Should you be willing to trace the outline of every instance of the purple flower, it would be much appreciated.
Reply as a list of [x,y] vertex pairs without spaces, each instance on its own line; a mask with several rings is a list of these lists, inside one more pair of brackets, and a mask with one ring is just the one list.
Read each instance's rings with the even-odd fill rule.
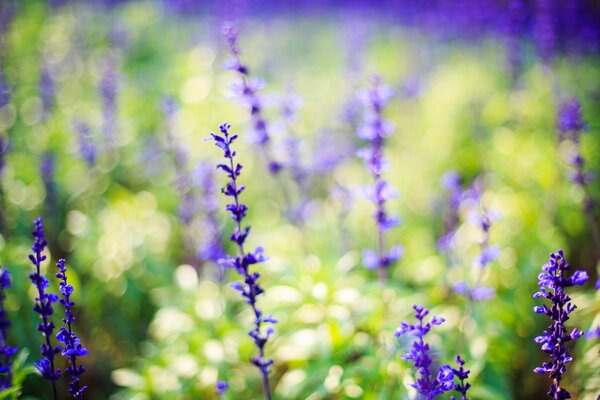
[[58,295],[45,292],[49,285],[48,280],[40,274],[41,263],[46,259],[46,255],[42,254],[47,244],[43,229],[43,219],[40,217],[34,221],[34,229],[32,233],[35,239],[29,259],[35,267],[36,271],[28,276],[37,290],[38,295],[35,300],[34,311],[41,315],[42,322],[38,325],[38,329],[43,335],[46,341],[41,346],[41,351],[43,358],[34,364],[44,378],[51,382],[53,391],[53,398],[57,400],[56,381],[61,377],[61,370],[54,367],[54,356],[62,350],[60,346],[53,347],[51,343],[51,337],[54,330],[54,325],[50,320],[53,313],[52,303],[58,301]]
[[5,160],[6,154],[7,154],[9,149],[8,142],[4,137],[0,136],[0,178],[1,178],[4,171],[4,169],[6,162],[6,158]]
[[79,151],[81,156],[90,168],[94,165],[97,157],[97,152],[96,148],[89,125],[84,121],[80,119],[75,119],[73,124],[74,128],[78,135]]
[[557,128],[559,140],[564,140],[568,138],[578,143],[580,133],[586,129],[586,125],[582,117],[581,106],[577,98],[573,98],[568,101],[560,104],[558,112],[557,123]]
[[77,365],[77,358],[82,357],[88,354],[88,350],[81,345],[80,338],[72,331],[72,325],[75,319],[72,309],[74,304],[71,300],[71,296],[74,290],[72,285],[68,283],[67,279],[65,261],[64,259],[60,259],[56,265],[59,270],[56,276],[60,281],[60,289],[62,297],[59,301],[65,309],[65,317],[61,320],[67,327],[61,327],[56,336],[56,340],[64,344],[62,354],[70,363],[64,371],[71,375],[71,380],[69,384],[69,392],[74,398],[79,400],[83,398],[83,394],[87,390],[87,386],[80,387],[80,377],[85,371],[84,365]]
[[117,116],[117,108],[116,97],[119,89],[118,84],[118,75],[116,69],[115,61],[110,57],[105,60],[103,68],[103,72],[98,90],[101,95],[102,99],[103,125],[102,129],[109,148],[114,146]]
[[397,196],[397,192],[381,176],[387,161],[383,155],[384,139],[390,135],[393,130],[391,124],[383,118],[382,111],[391,96],[391,90],[383,84],[380,78],[375,75],[370,89],[360,93],[366,108],[364,122],[358,129],[357,135],[367,142],[367,146],[357,153],[363,160],[374,181],[371,198],[375,205],[375,212],[374,217],[377,227],[376,250],[366,250],[363,254],[363,262],[367,268],[378,268],[380,281],[386,282],[389,267],[400,259],[404,253],[398,245],[389,252],[385,249],[384,236],[385,231],[399,225],[400,221],[397,217],[389,215],[385,208],[386,201]]
[[56,159],[53,153],[47,150],[42,156],[40,162],[40,175],[44,184],[46,191],[46,203],[49,209],[51,210],[56,206],[57,202],[57,192],[55,180],[55,167]]
[[44,116],[46,116],[50,113],[52,108],[55,89],[53,80],[47,65],[44,63],[41,68],[40,74],[39,89],[40,97],[41,97]]
[[[257,304],[257,297],[264,292],[258,281],[260,275],[256,272],[250,272],[250,267],[255,264],[263,262],[267,260],[262,247],[258,247],[253,251],[247,252],[244,247],[245,241],[250,231],[250,226],[242,227],[242,223],[248,209],[246,205],[240,202],[240,195],[245,187],[239,184],[238,179],[241,173],[242,165],[233,161],[237,153],[230,147],[239,136],[235,134],[230,134],[230,124],[224,123],[219,126],[220,133],[211,133],[211,138],[217,147],[223,151],[226,163],[216,166],[227,174],[229,181],[221,191],[232,200],[226,207],[235,223],[234,231],[230,236],[230,240],[235,244],[238,250],[238,254],[224,258],[220,264],[233,269],[243,278],[244,282],[236,282],[233,288],[241,293],[252,310],[254,315],[254,328],[249,332],[259,353],[252,359],[252,363],[259,368],[262,375],[263,392],[266,400],[270,400],[270,392],[268,376],[270,372],[269,367],[273,364],[273,360],[264,357],[264,348],[269,338],[274,331],[272,324],[278,322],[270,316],[265,316]],[[264,323],[269,325],[263,329]]]
[[226,69],[236,71],[240,76],[241,80],[239,84],[235,85],[235,91],[249,109],[252,127],[251,140],[259,145],[262,152],[267,163],[267,168],[272,175],[277,175],[284,166],[273,158],[272,151],[270,144],[270,136],[267,126],[267,122],[262,113],[263,106],[260,98],[258,92],[264,85],[262,80],[250,77],[248,67],[241,60],[241,53],[238,43],[238,31],[232,24],[228,23],[223,26],[222,32],[226,39],[229,50],[232,57],[225,65]]
[[221,243],[221,233],[220,224],[218,218],[218,204],[216,196],[217,190],[213,172],[209,167],[208,163],[201,162],[196,167],[193,174],[194,185],[199,186],[202,190],[202,200],[200,207],[204,212],[205,217],[202,224],[203,240],[197,248],[197,255],[200,260],[211,260],[216,262],[225,256],[225,251]]
[[0,273],[0,391],[10,388],[12,385],[12,370],[13,358],[18,350],[18,347],[8,345],[8,330],[11,326],[11,322],[8,318],[7,312],[4,306],[5,294],[6,289],[10,288],[11,284],[10,274],[8,270],[3,269]]
[[442,236],[438,239],[437,244],[438,250],[444,254],[449,258],[452,249],[455,236],[459,221],[459,210],[462,200],[464,190],[463,192],[460,175],[454,171],[447,171],[442,177],[441,181],[442,185],[448,192],[448,200],[444,218],[444,228]]
[[544,63],[548,63],[550,62],[556,47],[555,16],[555,4],[554,0],[535,0],[535,16],[533,30],[534,28],[534,38],[536,43],[539,56]]
[[225,394],[229,388],[229,386],[227,382],[219,380],[217,380],[215,384],[215,391],[218,396]]
[[442,324],[445,320],[440,317],[434,316],[427,323],[423,323],[424,319],[430,311],[422,306],[414,305],[415,317],[419,322],[416,324],[409,324],[403,321],[394,334],[397,338],[406,334],[415,338],[412,344],[410,352],[402,356],[403,359],[412,361],[419,375],[415,384],[411,384],[417,391],[427,399],[432,399],[438,395],[451,390],[455,388],[454,381],[454,370],[447,364],[440,367],[435,379],[431,370],[432,360],[430,354],[430,346],[423,340],[433,326]]
[[6,81],[4,73],[0,70],[0,109],[10,103],[11,97],[11,93],[10,86]]
[[582,116],[581,106],[577,98],[573,98],[567,102],[561,104],[558,111],[557,124],[558,140],[571,140],[576,146],[574,154],[569,159],[572,169],[570,176],[570,181],[579,187],[584,192],[583,209],[587,217],[589,227],[594,245],[596,249],[596,254],[600,259],[600,230],[596,222],[596,217],[594,211],[594,202],[588,186],[595,178],[594,174],[590,171],[586,170],[585,163],[581,151],[580,137],[581,133],[585,131],[586,125]]
[[[471,385],[470,383],[465,382],[469,375],[470,370],[465,370],[464,367],[465,361],[461,359],[461,358],[458,354],[455,359],[459,369],[452,368],[454,374],[459,381],[459,383],[455,385],[454,390],[461,394],[460,400],[468,400],[467,396],[467,392]],[[453,400],[456,398],[452,395],[451,399]]]
[[582,332],[575,329],[568,333],[565,323],[569,318],[569,314],[577,308],[571,302],[571,298],[564,292],[565,288],[575,285],[582,285],[588,278],[586,271],[576,271],[572,277],[568,278],[567,273],[569,266],[566,262],[562,248],[556,253],[551,254],[549,262],[543,265],[542,270],[538,277],[538,283],[540,290],[533,295],[534,298],[547,298],[551,303],[550,309],[546,304],[534,307],[534,312],[547,315],[551,321],[551,325],[544,331],[542,335],[535,338],[535,342],[541,345],[541,351],[550,354],[551,360],[534,369],[534,373],[549,374],[551,381],[550,389],[548,395],[555,400],[572,398],[566,389],[560,387],[560,382],[567,369],[567,363],[571,362],[572,358],[565,344],[581,336]]

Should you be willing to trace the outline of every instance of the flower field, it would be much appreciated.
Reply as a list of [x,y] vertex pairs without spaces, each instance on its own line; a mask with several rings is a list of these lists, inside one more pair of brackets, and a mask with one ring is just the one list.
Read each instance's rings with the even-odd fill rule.
[[600,394],[600,36],[600,6],[585,0],[380,1],[300,0],[296,2],[157,0],[110,1],[0,0],[0,399],[190,400],[195,399],[483,399],[597,399]]

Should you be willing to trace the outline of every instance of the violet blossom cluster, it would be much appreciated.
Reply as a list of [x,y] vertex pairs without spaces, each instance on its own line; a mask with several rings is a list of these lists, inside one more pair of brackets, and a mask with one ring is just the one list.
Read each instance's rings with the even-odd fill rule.
[[119,87],[118,86],[118,77],[115,60],[111,57],[107,57],[104,64],[102,76],[98,89],[102,99],[103,126],[102,130],[109,149],[114,145],[115,140],[117,117],[117,106],[116,99]]
[[12,371],[13,358],[19,347],[8,345],[8,331],[11,326],[4,304],[6,288],[7,289],[11,287],[11,280],[9,271],[7,269],[3,269],[0,273],[0,391],[10,388],[12,385]]
[[274,333],[274,325],[277,321],[271,316],[265,316],[257,303],[257,297],[264,292],[258,281],[260,275],[256,272],[250,272],[250,267],[255,264],[261,263],[267,260],[262,247],[257,247],[254,251],[246,252],[244,245],[250,231],[250,226],[242,227],[242,222],[246,215],[248,208],[245,204],[241,203],[239,198],[245,187],[239,184],[238,179],[241,173],[242,165],[234,161],[236,152],[230,147],[239,136],[235,134],[230,134],[230,124],[224,123],[219,126],[220,133],[211,133],[211,139],[223,152],[226,163],[216,166],[227,174],[229,181],[221,191],[232,200],[226,207],[235,223],[234,231],[230,236],[230,240],[235,244],[238,250],[238,254],[234,256],[229,256],[219,261],[222,265],[234,269],[243,278],[243,282],[234,282],[231,287],[240,292],[252,310],[254,317],[254,327],[249,333],[258,351],[258,355],[253,358],[252,362],[260,370],[262,377],[263,392],[266,400],[270,400],[269,373],[269,367],[273,364],[273,360],[266,358],[264,354],[264,349],[270,336]]
[[193,175],[194,184],[202,189],[202,197],[200,207],[204,213],[204,217],[202,223],[203,241],[198,245],[197,252],[198,259],[203,261],[210,260],[216,262],[226,255],[221,242],[221,234],[220,224],[218,218],[218,210],[219,208],[216,196],[217,190],[213,172],[210,168],[207,162],[199,162],[195,169]]
[[[426,343],[424,339],[433,326],[440,325],[445,321],[443,317],[433,316],[427,323],[423,323],[425,318],[429,313],[429,310],[420,305],[414,305],[415,314],[414,315],[418,322],[414,325],[403,321],[394,334],[397,338],[407,334],[415,338],[409,352],[402,356],[403,359],[412,361],[419,375],[415,383],[410,385],[414,388],[426,399],[433,399],[438,395],[451,390],[455,388],[454,379],[455,373],[453,369],[447,364],[440,367],[434,379],[432,368],[433,361],[430,354],[430,346]],[[462,377],[466,371],[462,371]]]
[[74,119],[73,125],[78,137],[79,151],[80,155],[89,167],[94,166],[96,161],[97,155],[97,151],[89,124],[81,119]]
[[594,213],[594,202],[589,189],[589,185],[595,178],[594,174],[590,171],[586,169],[585,162],[581,152],[581,147],[580,143],[581,135],[586,129],[586,125],[583,119],[580,102],[577,98],[573,98],[568,101],[561,104],[558,111],[557,124],[557,134],[559,141],[571,140],[575,146],[575,150],[570,159],[570,163],[572,170],[570,181],[580,188],[584,192],[583,208],[588,220],[588,224],[596,250],[598,258],[600,258],[600,231],[596,222],[596,217]]
[[382,113],[392,94],[390,88],[384,85],[379,77],[375,76],[370,89],[362,93],[364,102],[366,107],[364,119],[364,123],[358,129],[358,136],[367,142],[367,146],[358,151],[358,156],[363,159],[366,168],[371,175],[374,181],[370,196],[375,205],[376,210],[374,216],[376,223],[376,250],[364,250],[363,255],[363,262],[367,268],[378,269],[381,282],[387,281],[389,267],[403,256],[403,246],[395,246],[387,251],[385,243],[385,231],[397,227],[400,223],[399,218],[391,215],[386,211],[385,205],[387,201],[398,196],[397,191],[386,181],[381,177],[388,164],[388,160],[383,155],[385,139],[390,136],[393,130],[391,123],[383,118]]
[[61,377],[61,370],[55,367],[54,356],[62,351],[60,346],[52,346],[51,339],[55,327],[51,319],[54,310],[52,304],[58,301],[58,295],[46,291],[49,286],[49,282],[41,273],[41,264],[47,257],[43,253],[47,244],[44,232],[43,219],[40,217],[34,221],[34,229],[32,233],[35,239],[32,248],[32,254],[28,255],[30,260],[36,269],[29,277],[37,291],[36,303],[33,309],[40,315],[42,321],[38,326],[38,330],[43,334],[45,341],[41,346],[42,358],[34,364],[43,377],[47,380],[51,382],[54,400],[58,400],[56,385],[56,381]]
[[77,365],[77,358],[82,357],[88,354],[88,350],[84,348],[79,337],[72,331],[72,325],[76,319],[73,313],[73,309],[74,303],[71,299],[74,289],[73,287],[67,280],[66,268],[64,259],[59,259],[56,265],[59,270],[56,276],[60,281],[60,290],[62,297],[59,301],[61,305],[65,308],[65,317],[61,320],[66,326],[61,327],[56,336],[56,340],[64,344],[62,355],[68,360],[69,364],[65,369],[65,372],[72,376],[69,385],[69,392],[75,399],[79,400],[83,398],[83,394],[87,390],[87,386],[80,386],[80,376],[85,372],[85,368],[82,364]]
[[569,333],[565,324],[570,315],[576,308],[571,299],[565,292],[566,288],[576,285],[583,285],[589,277],[585,270],[576,270],[572,276],[568,277],[567,273],[569,266],[565,259],[563,250],[559,249],[556,253],[552,253],[548,262],[542,266],[542,271],[538,276],[539,291],[534,294],[533,298],[545,298],[551,302],[550,308],[545,304],[534,307],[534,313],[544,314],[550,318],[551,323],[541,336],[535,337],[535,342],[541,345],[541,350],[551,356],[550,362],[543,362],[542,366],[535,368],[534,372],[541,374],[548,374],[551,380],[551,384],[548,393],[549,397],[555,400],[567,399],[571,398],[570,392],[560,386],[563,376],[566,372],[568,363],[572,361],[567,344],[581,336],[583,331],[574,329]]
[[480,230],[482,239],[479,243],[480,249],[472,264],[475,269],[476,278],[474,283],[470,284],[465,281],[459,281],[453,287],[453,291],[458,294],[465,296],[472,301],[482,301],[487,300],[495,296],[495,289],[493,288],[481,285],[481,280],[483,271],[487,265],[498,258],[500,251],[499,246],[490,244],[490,231],[494,217],[492,212],[486,209],[481,203],[481,188],[477,179],[466,192],[464,196],[477,204],[477,208],[470,213],[469,218]]
[[[467,392],[471,385],[470,383],[466,382],[470,374],[470,370],[464,369],[465,361],[458,354],[455,359],[457,364],[458,368],[452,368],[455,376],[459,382],[455,385],[454,390],[461,394],[460,400],[468,400],[467,396]],[[455,400],[455,396],[451,396],[451,400]]]
[[42,102],[43,114],[46,118],[51,111],[53,104],[55,89],[54,81],[51,75],[47,64],[44,63],[41,68],[40,73],[40,78],[38,86],[41,100]]
[[267,123],[262,113],[263,105],[258,92],[264,85],[263,81],[259,79],[250,77],[249,68],[241,61],[241,53],[238,42],[238,31],[232,24],[226,24],[223,28],[223,33],[226,39],[229,51],[232,58],[225,64],[225,68],[231,70],[235,71],[240,75],[241,81],[238,85],[235,85],[234,90],[241,98],[250,111],[251,122],[252,126],[252,139],[260,148],[267,162],[268,171],[273,175],[277,175],[284,166],[273,158],[272,152],[270,144],[271,138],[267,128]]

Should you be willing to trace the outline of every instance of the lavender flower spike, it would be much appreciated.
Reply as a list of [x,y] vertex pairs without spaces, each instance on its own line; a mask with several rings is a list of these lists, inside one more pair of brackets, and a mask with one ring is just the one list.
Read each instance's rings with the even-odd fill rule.
[[270,141],[270,136],[267,127],[267,123],[262,113],[263,105],[257,91],[262,88],[263,84],[261,80],[254,78],[250,79],[249,69],[241,60],[241,53],[238,43],[238,31],[232,24],[226,24],[223,28],[223,33],[227,41],[228,46],[232,59],[227,62],[225,66],[226,69],[233,70],[240,74],[242,84],[236,85],[237,92],[249,109],[253,130],[253,141],[259,145],[265,157],[269,171],[273,175],[277,175],[283,167],[281,163],[274,160],[271,152]]
[[10,388],[12,385],[12,359],[18,350],[18,347],[8,345],[7,340],[7,333],[11,325],[5,307],[4,309],[5,290],[9,288],[11,285],[9,270],[3,269],[0,273],[0,358],[0,391]]
[[542,374],[548,373],[551,380],[550,388],[548,393],[549,397],[555,400],[568,399],[572,397],[566,389],[560,387],[561,380],[567,369],[567,364],[573,360],[565,343],[577,339],[582,335],[582,331],[574,329],[569,333],[565,325],[569,314],[577,308],[570,302],[571,298],[564,292],[565,288],[575,285],[582,285],[588,278],[587,272],[579,269],[570,277],[565,276],[570,267],[566,262],[563,251],[561,249],[556,253],[551,254],[549,262],[543,265],[542,270],[538,277],[538,284],[541,289],[532,296],[536,298],[545,298],[553,302],[549,309],[545,304],[534,307],[534,312],[547,315],[551,319],[552,323],[542,335],[535,338],[535,342],[541,345],[541,350],[551,355],[551,362],[544,362],[541,367],[534,368],[534,372]]
[[228,391],[229,387],[228,383],[224,381],[218,380],[217,380],[215,384],[215,391],[219,398]]
[[378,250],[367,250],[363,252],[363,262],[367,268],[377,268],[379,272],[379,278],[382,283],[387,282],[388,268],[403,256],[403,250],[402,246],[396,246],[387,252],[385,245],[385,231],[399,225],[401,221],[396,217],[390,216],[385,209],[386,201],[396,196],[396,190],[389,185],[381,176],[387,162],[383,155],[384,139],[390,135],[392,131],[391,123],[383,119],[382,111],[391,96],[391,91],[387,86],[383,85],[380,78],[375,75],[371,89],[363,93],[366,106],[365,120],[363,125],[358,130],[358,136],[368,142],[368,146],[360,150],[358,154],[364,161],[366,166],[374,180],[372,197],[376,210],[374,215],[377,227],[376,246]]
[[428,400],[435,398],[438,395],[456,388],[453,382],[455,371],[447,364],[440,367],[436,378],[433,380],[431,368],[432,360],[429,354],[430,347],[424,340],[424,338],[434,325],[441,325],[445,320],[440,317],[434,316],[424,325],[423,320],[428,315],[429,310],[420,305],[414,305],[415,317],[418,320],[418,324],[411,325],[403,321],[398,329],[397,328],[394,334],[397,338],[407,333],[417,339],[412,344],[411,351],[401,357],[406,360],[412,360],[420,376],[417,379],[415,384],[411,384],[416,390]]
[[72,330],[72,324],[75,320],[72,308],[74,305],[70,298],[73,292],[73,286],[67,282],[66,268],[64,259],[60,259],[56,265],[59,270],[56,276],[60,281],[60,289],[62,297],[59,301],[65,309],[65,317],[62,321],[67,327],[61,327],[56,336],[57,340],[65,345],[62,354],[71,364],[64,370],[71,375],[71,381],[69,384],[69,393],[77,400],[83,399],[83,393],[87,390],[87,386],[80,387],[80,377],[85,371],[84,365],[77,365],[77,357],[82,357],[88,354],[88,350],[81,345],[80,339]]
[[[258,351],[258,355],[252,359],[252,363],[258,367],[262,375],[263,393],[266,400],[271,400],[268,374],[270,373],[269,366],[273,364],[273,360],[264,357],[264,348],[269,338],[274,332],[273,324],[277,322],[273,317],[263,315],[257,304],[257,296],[265,292],[258,282],[259,274],[255,272],[251,273],[249,269],[252,265],[266,261],[267,257],[263,253],[263,248],[259,247],[249,253],[245,251],[244,244],[250,230],[249,226],[242,228],[242,222],[249,207],[240,202],[239,197],[245,187],[237,182],[241,173],[242,165],[234,161],[236,152],[230,148],[234,141],[238,138],[238,134],[230,134],[230,124],[224,123],[220,125],[220,134],[211,133],[211,138],[223,152],[227,163],[216,166],[226,172],[230,180],[222,190],[225,195],[231,198],[232,202],[226,206],[226,210],[230,212],[235,225],[234,230],[230,237],[231,241],[235,243],[238,249],[238,255],[219,260],[222,265],[232,268],[243,278],[244,282],[234,282],[231,287],[240,292],[245,299],[247,304],[251,307],[255,318],[254,327],[248,334],[253,339]],[[262,330],[264,324],[270,324],[266,328]]]
[[[467,392],[471,385],[470,383],[465,382],[469,375],[470,370],[464,370],[465,361],[461,359],[460,355],[456,355],[456,360],[458,367],[458,369],[453,368],[453,372],[460,382],[461,383],[455,384],[454,390],[461,394],[460,400],[468,400],[467,396]],[[451,400],[455,400],[455,396],[451,396]]]
[[53,313],[52,303],[58,301],[58,295],[51,293],[46,293],[49,283],[47,279],[40,273],[41,263],[46,259],[46,255],[42,254],[47,244],[43,229],[43,219],[40,217],[34,221],[35,226],[32,233],[35,239],[32,249],[33,254],[29,254],[29,258],[37,271],[29,275],[30,279],[37,289],[38,295],[35,300],[34,311],[40,314],[42,321],[38,326],[38,330],[42,333],[45,338],[45,342],[41,346],[41,351],[43,358],[34,364],[45,379],[51,382],[52,386],[54,400],[58,400],[56,385],[56,381],[60,378],[61,374],[60,369],[55,369],[54,360],[54,356],[62,350],[60,346],[53,347],[51,343],[51,337],[54,329],[54,325],[50,320]]
[[582,117],[581,105],[576,97],[561,105],[558,112],[557,122],[558,140],[563,141],[569,139],[575,144],[575,153],[571,156],[570,163],[573,170],[570,177],[571,182],[578,186],[584,192],[583,209],[586,215],[588,224],[596,252],[597,259],[600,259],[600,230],[596,222],[596,216],[594,212],[594,202],[589,189],[589,184],[595,179],[594,174],[590,171],[586,171],[585,165],[585,161],[581,153],[580,137],[582,132],[586,130],[586,125]]

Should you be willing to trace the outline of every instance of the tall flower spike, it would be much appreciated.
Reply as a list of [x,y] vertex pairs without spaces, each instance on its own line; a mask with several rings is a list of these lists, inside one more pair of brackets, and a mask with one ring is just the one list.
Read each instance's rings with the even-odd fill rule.
[[0,274],[0,391],[10,388],[12,385],[12,365],[14,356],[18,350],[18,347],[8,345],[7,334],[11,324],[4,306],[5,292],[11,285],[11,281],[9,271],[3,268]]
[[69,384],[69,392],[74,398],[79,400],[83,398],[83,394],[87,390],[87,386],[80,387],[80,377],[85,371],[84,365],[77,365],[77,358],[82,357],[88,354],[88,350],[81,345],[80,338],[72,331],[72,325],[75,319],[72,309],[74,304],[71,300],[71,296],[73,292],[73,286],[67,282],[66,268],[64,259],[60,259],[56,265],[59,270],[56,276],[60,281],[60,289],[62,297],[59,301],[65,309],[65,317],[61,320],[66,327],[62,326],[56,336],[56,340],[64,344],[64,348],[62,352],[63,357],[67,358],[69,364],[64,371],[71,375],[71,380]]
[[264,348],[274,331],[273,325],[277,322],[272,316],[265,316],[257,304],[257,296],[265,292],[259,284],[257,279],[261,276],[256,272],[250,272],[250,267],[255,264],[263,262],[267,260],[262,247],[257,247],[254,251],[246,252],[243,246],[250,230],[249,226],[242,228],[242,222],[247,213],[248,207],[240,202],[239,198],[245,187],[239,184],[238,179],[241,173],[242,165],[233,161],[237,153],[230,147],[239,135],[229,133],[231,126],[224,122],[220,127],[220,133],[211,133],[211,138],[217,147],[221,149],[227,162],[216,166],[227,174],[229,181],[222,190],[225,195],[231,198],[231,203],[226,206],[226,210],[230,212],[232,218],[235,223],[235,228],[229,239],[237,246],[238,254],[220,260],[221,265],[235,269],[245,282],[233,282],[232,288],[239,291],[253,311],[254,317],[254,327],[249,333],[258,351],[258,355],[253,358],[252,362],[261,371],[264,397],[268,400],[271,398],[269,383],[269,366],[273,364],[273,360],[264,357]]
[[551,321],[551,325],[544,331],[542,335],[535,338],[535,342],[541,345],[541,351],[550,354],[551,360],[534,369],[534,373],[549,374],[551,385],[548,393],[549,397],[555,400],[570,399],[571,395],[568,391],[560,386],[561,380],[567,369],[567,363],[571,362],[572,358],[566,345],[569,341],[577,340],[583,333],[575,328],[569,333],[564,323],[569,319],[569,314],[577,308],[571,303],[571,299],[564,291],[567,287],[584,284],[588,277],[587,271],[577,270],[571,277],[566,277],[569,266],[566,262],[563,251],[559,249],[557,253],[552,253],[548,262],[542,266],[542,271],[538,277],[538,283],[540,290],[533,295],[534,298],[546,298],[552,303],[550,309],[546,304],[534,307],[534,312],[547,315]]
[[[459,383],[455,385],[454,390],[461,394],[460,400],[468,400],[467,396],[467,392],[471,385],[471,384],[466,382],[466,379],[468,379],[470,372],[470,370],[465,370],[464,368],[465,362],[458,354],[455,359],[458,367],[458,369],[453,368],[454,374],[459,381]],[[455,400],[454,395],[450,399]]]
[[451,390],[455,387],[453,380],[454,378],[454,370],[447,364],[440,367],[437,375],[434,380],[431,368],[432,360],[429,354],[430,346],[423,340],[434,325],[441,325],[445,320],[440,317],[434,316],[425,325],[423,321],[428,314],[429,310],[420,305],[414,305],[415,317],[418,321],[417,325],[404,322],[395,330],[395,336],[399,337],[407,334],[415,338],[411,348],[410,352],[402,356],[403,359],[412,361],[420,376],[416,379],[416,383],[410,385],[428,400],[434,398],[438,395]]
[[47,258],[43,253],[47,243],[43,229],[43,221],[41,216],[34,221],[34,229],[32,233],[35,239],[29,259],[35,267],[36,271],[28,276],[37,290],[38,296],[35,300],[34,311],[41,315],[42,322],[38,325],[38,329],[43,335],[46,341],[41,346],[41,351],[43,358],[36,362],[34,364],[44,378],[51,382],[54,400],[58,400],[56,385],[56,381],[61,377],[61,370],[55,368],[54,360],[54,356],[62,350],[60,346],[52,347],[51,338],[55,326],[50,320],[53,313],[52,303],[58,301],[58,295],[45,292],[49,285],[48,279],[41,275],[41,263]]
[[572,99],[560,105],[557,118],[557,136],[560,141],[571,140],[575,145],[575,150],[569,159],[572,169],[570,181],[580,188],[584,192],[583,209],[587,218],[589,228],[596,251],[597,259],[600,259],[600,230],[596,221],[596,216],[594,212],[594,202],[589,189],[589,185],[595,178],[592,172],[586,170],[585,161],[582,155],[580,139],[581,135],[585,130],[586,126],[582,116],[581,106],[577,98]]
[[241,53],[238,42],[238,31],[231,23],[224,24],[223,31],[232,58],[226,63],[224,68],[235,71],[240,75],[241,81],[239,84],[235,85],[234,89],[247,107],[249,108],[252,126],[252,138],[259,146],[267,162],[268,171],[273,175],[277,175],[284,166],[279,162],[275,161],[270,144],[270,136],[267,127],[267,123],[262,113],[263,106],[258,91],[263,87],[263,83],[260,79],[250,78],[249,69],[241,60]]
[[384,141],[392,132],[392,124],[383,118],[382,111],[391,96],[391,90],[383,84],[380,78],[375,75],[371,88],[361,94],[366,107],[364,122],[358,129],[358,136],[369,144],[357,153],[363,160],[374,181],[371,193],[372,200],[376,206],[374,216],[376,223],[376,250],[364,250],[363,255],[363,261],[366,267],[378,270],[381,283],[387,282],[388,268],[403,256],[403,249],[400,245],[387,250],[385,244],[385,231],[399,225],[401,221],[396,217],[389,215],[385,209],[386,201],[397,196],[397,191],[386,181],[382,177],[382,173],[386,166],[388,161],[383,157]]

